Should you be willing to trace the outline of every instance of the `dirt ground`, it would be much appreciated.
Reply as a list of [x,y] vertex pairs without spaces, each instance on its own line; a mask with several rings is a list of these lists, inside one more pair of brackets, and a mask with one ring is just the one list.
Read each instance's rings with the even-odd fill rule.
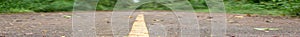
[[[70,12],[58,12],[54,13],[35,13],[15,14],[0,14],[0,37],[61,37],[63,36],[68,37],[72,36],[72,25],[71,21],[73,21],[69,18],[64,18],[65,15],[72,15],[72,13]],[[255,15],[248,16],[245,14],[227,14],[227,21],[228,19],[227,26],[227,30],[226,37],[300,37],[300,18],[295,18],[280,16],[257,15]],[[177,17],[170,12],[166,11],[153,11],[151,12],[145,12],[145,19],[147,26],[152,26],[156,25],[160,26],[164,26],[164,29],[167,29],[167,37],[178,37],[178,35],[176,35],[177,29],[174,25],[178,25]],[[100,37],[102,36],[107,37],[111,37],[112,35],[110,20],[111,12],[109,11],[97,11],[96,14],[96,27],[97,35]],[[202,31],[199,37],[209,37],[211,32],[210,33],[211,29],[210,20],[208,20],[214,17],[209,17],[209,13],[197,13],[197,15],[199,22],[200,27]],[[279,28],[279,30],[267,31],[256,30],[253,28]],[[137,12],[132,16],[136,16]],[[161,21],[156,21],[156,20],[160,20]],[[133,17],[134,18],[130,20],[132,20],[135,18]]]

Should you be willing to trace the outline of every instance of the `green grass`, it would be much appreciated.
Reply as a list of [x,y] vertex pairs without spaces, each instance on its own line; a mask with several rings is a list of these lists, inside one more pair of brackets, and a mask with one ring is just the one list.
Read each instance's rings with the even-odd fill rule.
[[[299,0],[225,0],[225,8],[228,14],[229,13],[247,14],[254,14],[271,15],[285,15],[296,16],[300,16],[300,5]],[[3,0],[1,1],[0,2],[0,13],[19,13],[36,12],[49,12],[66,11],[72,11],[73,7],[73,5],[74,1],[72,0],[21,0],[17,1],[13,0]],[[117,0],[99,0],[97,7],[96,7],[98,11],[105,10],[113,10],[114,6],[115,5]],[[189,0],[189,1],[192,5],[196,12],[209,12],[209,9],[208,9],[204,0]],[[143,10],[170,10],[169,8],[157,3],[147,3],[138,8],[138,9]]]

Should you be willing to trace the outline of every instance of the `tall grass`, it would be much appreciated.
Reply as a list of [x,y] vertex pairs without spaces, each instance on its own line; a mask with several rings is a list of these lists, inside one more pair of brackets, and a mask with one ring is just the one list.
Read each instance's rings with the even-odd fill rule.
[[[225,6],[228,13],[233,13],[250,14],[257,14],[274,15],[287,15],[296,16],[300,16],[300,0],[224,0],[225,2]],[[64,11],[71,11],[73,8],[73,4],[74,0],[1,0],[0,3],[0,12],[3,13],[13,13],[30,12],[47,12]],[[97,10],[113,10],[115,3],[116,5],[117,0],[98,0],[100,1],[97,6]],[[189,1],[192,5],[195,10],[199,12],[208,12],[208,9],[206,4],[204,0],[189,0]],[[145,10],[170,10],[169,8],[158,3],[148,3],[139,7],[138,9]]]

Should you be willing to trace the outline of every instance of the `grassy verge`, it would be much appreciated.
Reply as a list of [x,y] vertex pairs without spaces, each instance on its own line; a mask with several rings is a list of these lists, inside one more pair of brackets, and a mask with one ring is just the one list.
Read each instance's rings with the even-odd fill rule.
[[[296,16],[300,16],[300,3],[297,3],[300,1],[294,0],[225,0],[225,8],[228,14],[229,13],[247,14],[254,14],[271,15],[283,15]],[[74,0],[21,0],[17,1],[13,0],[2,0],[4,1],[0,1],[0,13],[19,13],[36,12],[55,12],[68,11],[72,11],[74,2]],[[96,7],[98,11],[105,10],[105,11],[109,10],[113,10],[113,9],[115,5],[117,0],[99,0],[97,7]],[[209,11],[204,0],[189,0],[189,1],[192,5],[196,12],[209,12]],[[145,10],[170,10],[169,8],[158,3],[147,3],[138,8],[138,9]]]

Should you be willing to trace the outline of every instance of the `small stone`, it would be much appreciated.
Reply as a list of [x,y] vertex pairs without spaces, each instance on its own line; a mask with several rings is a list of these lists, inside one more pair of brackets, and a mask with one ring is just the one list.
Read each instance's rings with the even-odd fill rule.
[[212,19],[214,17],[207,17],[208,19]]
[[31,26],[29,27],[35,28],[37,26]]
[[273,22],[268,20],[264,22],[270,23]]
[[236,37],[234,36],[229,36],[232,37]]
[[32,33],[25,33],[25,35],[30,35],[34,33]]
[[149,25],[153,25],[155,24],[151,24]]
[[1,37],[6,37],[4,36],[0,36]]
[[110,23],[110,21],[105,22],[108,23]]
[[178,16],[178,18],[183,18],[180,16]]
[[239,22],[233,21],[227,21],[230,23],[237,23]]
[[226,34],[227,36],[232,37],[236,37],[234,35]]
[[22,22],[24,20],[17,20],[14,22]]
[[77,30],[80,31],[84,31],[82,30]]
[[49,24],[52,25],[56,25],[54,24]]
[[13,27],[5,27],[6,29],[11,28]]
[[280,37],[275,35],[273,36],[271,37]]
[[33,20],[37,20],[35,19],[30,19]]

